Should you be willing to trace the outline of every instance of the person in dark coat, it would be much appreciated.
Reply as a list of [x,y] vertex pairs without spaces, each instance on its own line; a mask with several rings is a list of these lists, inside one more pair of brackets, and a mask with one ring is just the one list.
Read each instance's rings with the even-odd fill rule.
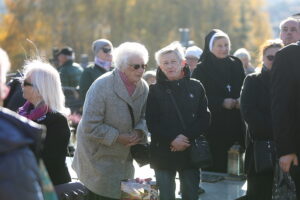
[[111,70],[112,66],[112,56],[113,46],[111,42],[109,40],[105,39],[99,39],[95,41],[94,41],[92,45],[92,49],[95,57],[94,60],[94,64],[91,65],[86,68],[83,72],[80,79],[79,85],[80,91],[80,95],[82,102],[83,103],[84,103],[85,97],[87,92],[89,88],[96,79],[105,73]]
[[46,136],[43,149],[41,153],[41,156],[45,164],[46,168],[53,183],[55,185],[66,183],[71,181],[69,173],[65,162],[70,135],[70,131],[67,120],[65,116],[68,111],[64,106],[65,100],[62,89],[59,75],[56,69],[49,64],[37,60],[33,60],[25,65],[24,81],[22,85],[23,93],[23,97],[28,101],[19,109],[18,113],[23,116],[38,123],[46,126],[47,130]]
[[273,141],[273,135],[271,119],[271,113],[270,84],[270,78],[271,74],[270,72],[275,55],[278,50],[283,47],[281,40],[267,40],[261,47],[261,51],[263,62],[261,72],[248,75],[245,80],[241,94],[241,113],[247,125],[247,137],[249,141],[246,150],[246,159],[245,163],[247,164],[246,168],[247,174],[247,199],[260,200],[272,200],[272,191],[274,172],[270,171],[258,173],[255,170],[253,147],[253,141]]
[[279,51],[276,55],[272,69],[271,84],[271,99],[272,125],[274,133],[274,138],[279,159],[279,165],[284,172],[290,172],[293,179],[294,179],[296,187],[297,198],[300,199],[300,171],[299,167],[300,145],[300,66],[300,40],[297,43],[291,44]]
[[[150,165],[155,171],[157,181],[160,193],[160,199],[167,200],[175,199],[175,176],[177,171],[179,173],[182,196],[182,200],[194,200],[198,199],[199,169],[192,166],[188,155],[190,142],[206,132],[209,126],[210,117],[210,113],[207,107],[207,101],[204,88],[200,82],[194,79],[190,79],[189,68],[183,64],[184,58],[182,47],[178,44],[173,43],[168,46],[158,51],[155,56],[158,65],[157,76],[157,83],[150,86],[146,109],[146,118],[147,126],[151,134],[150,155]],[[184,121],[185,125],[182,124],[176,110],[174,103],[172,102],[170,94],[172,94]]]
[[14,77],[14,78],[10,80],[7,84],[8,87],[10,88],[9,93],[5,100],[4,101],[3,107],[7,108],[13,111],[17,112],[18,108],[24,104],[26,100],[23,97],[22,87],[21,86],[22,82],[22,78],[20,77]]
[[72,48],[70,47],[66,47],[64,48],[63,48],[59,51],[57,56],[59,64],[58,70],[60,74],[62,86],[65,87],[72,87],[76,88],[79,84],[80,78],[83,72],[83,69],[78,63],[74,62],[75,58],[75,54]]
[[[38,144],[40,143],[43,129],[37,124],[18,115],[7,109],[0,107],[0,182],[0,200],[43,200],[43,193],[37,160],[34,153],[38,151]],[[0,104],[2,105],[4,99],[8,92],[8,90],[5,84],[7,70],[9,70],[10,65],[8,57],[5,51],[0,49]],[[36,150],[35,152],[31,151],[34,149]]]
[[207,170],[218,172],[227,172],[227,152],[232,145],[236,142],[239,142],[242,146],[244,143],[245,128],[240,115],[239,104],[240,91],[245,77],[241,61],[237,58],[229,55],[230,47],[230,41],[228,35],[222,31],[214,28],[205,38],[205,45],[203,53],[200,58],[200,62],[194,71],[192,77],[201,81],[206,91],[208,100],[208,104],[212,117],[212,122],[208,132],[207,138],[210,144],[213,160],[213,166]]

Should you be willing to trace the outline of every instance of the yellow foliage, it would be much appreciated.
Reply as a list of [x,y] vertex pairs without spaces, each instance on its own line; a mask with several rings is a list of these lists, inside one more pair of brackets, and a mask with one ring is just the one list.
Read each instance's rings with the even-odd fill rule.
[[[270,37],[270,28],[267,14],[261,9],[264,4],[264,0],[146,0],[103,0],[99,1],[89,0],[5,0],[8,12],[3,16],[0,31],[0,45],[9,52],[14,64],[13,69],[19,68],[22,64],[25,57],[33,51],[32,46],[26,42],[26,38],[31,39],[41,52],[45,52],[48,58],[52,58],[51,51],[52,47],[62,47],[66,45],[73,47],[77,55],[88,53],[92,61],[91,42],[100,37],[110,39],[116,47],[124,41],[138,41],[145,44],[151,55],[163,46],[175,40],[180,40],[178,28],[190,28],[190,39],[195,41],[198,46],[203,47],[205,35],[213,28],[219,28],[228,33],[232,41],[233,50],[244,46],[254,52],[264,40]],[[152,55],[151,56],[150,66],[156,66]]]

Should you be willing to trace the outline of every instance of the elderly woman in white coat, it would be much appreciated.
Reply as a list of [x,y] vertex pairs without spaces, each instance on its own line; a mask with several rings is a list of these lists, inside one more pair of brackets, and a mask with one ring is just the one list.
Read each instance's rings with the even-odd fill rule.
[[[107,199],[120,199],[120,180],[133,178],[134,170],[132,159],[130,152],[130,146],[141,142],[146,138],[147,130],[144,117],[145,113],[145,105],[148,93],[148,85],[142,78],[144,72],[148,61],[148,51],[142,44],[131,42],[127,42],[120,45],[114,52],[115,70],[107,73],[96,80],[92,85],[88,91],[84,105],[82,119],[79,124],[77,132],[77,147],[72,165],[77,173],[79,180],[82,181],[89,191],[88,199],[98,200]],[[133,109],[134,123],[134,128],[133,125],[129,107]]]

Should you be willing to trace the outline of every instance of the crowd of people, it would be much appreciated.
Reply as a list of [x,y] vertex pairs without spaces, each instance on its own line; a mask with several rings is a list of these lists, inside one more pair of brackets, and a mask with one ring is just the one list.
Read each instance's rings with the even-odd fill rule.
[[[175,200],[175,175],[179,174],[181,195],[183,200],[197,200],[199,196],[200,170],[192,164],[189,155],[191,142],[203,134],[208,140],[213,160],[212,165],[205,170],[223,173],[228,173],[228,151],[232,145],[239,143],[246,151],[245,161],[247,180],[247,193],[240,199],[259,200],[272,199],[272,190],[274,183],[275,168],[261,172],[257,172],[254,143],[258,141],[271,141],[275,143],[279,166],[284,173],[289,173],[294,182],[298,199],[300,199],[300,170],[298,166],[300,150],[300,67],[300,20],[294,17],[289,17],[280,23],[280,39],[268,39],[260,48],[260,56],[261,66],[255,67],[251,64],[251,57],[249,51],[242,47],[230,56],[231,42],[228,34],[218,29],[211,30],[206,36],[203,50],[195,45],[184,49],[178,42],[174,42],[157,51],[154,56],[158,67],[155,71],[147,70],[149,52],[143,44],[135,42],[125,42],[114,48],[112,42],[106,39],[95,40],[92,44],[94,63],[84,68],[74,62],[74,50],[68,46],[57,52],[58,68],[40,59],[26,61],[22,75],[15,83],[10,92],[6,84],[6,73],[10,66],[8,57],[4,50],[0,49],[0,94],[1,104],[13,111],[1,107],[0,112],[0,161],[0,199],[44,199],[44,191],[41,183],[39,159],[43,162],[54,186],[70,182],[71,178],[66,163],[67,148],[70,137],[68,117],[70,110],[66,108],[63,87],[79,87],[81,103],[83,103],[82,116],[76,131],[77,144],[72,165],[79,179],[88,190],[87,200],[108,200],[121,199],[120,180],[134,178],[133,160],[130,150],[133,145],[150,143],[150,166],[154,170],[161,200]],[[17,102],[13,108],[9,106],[13,100]]]

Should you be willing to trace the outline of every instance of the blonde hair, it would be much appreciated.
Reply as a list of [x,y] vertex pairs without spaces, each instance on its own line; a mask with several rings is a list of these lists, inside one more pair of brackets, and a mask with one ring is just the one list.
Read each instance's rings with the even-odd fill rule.
[[30,60],[32,61],[27,61],[24,67],[24,75],[26,78],[30,76],[33,87],[41,96],[46,105],[48,105],[52,112],[58,112],[66,115],[69,114],[69,110],[65,106],[65,97],[62,89],[61,82],[59,74],[55,68],[50,64],[40,60]]
[[282,48],[284,46],[282,42],[282,40],[278,39],[270,39],[272,40],[268,40],[263,43],[260,47],[260,56],[259,56],[261,63],[260,67],[262,67],[263,63],[263,61],[262,63],[263,57],[266,51],[271,48]]

